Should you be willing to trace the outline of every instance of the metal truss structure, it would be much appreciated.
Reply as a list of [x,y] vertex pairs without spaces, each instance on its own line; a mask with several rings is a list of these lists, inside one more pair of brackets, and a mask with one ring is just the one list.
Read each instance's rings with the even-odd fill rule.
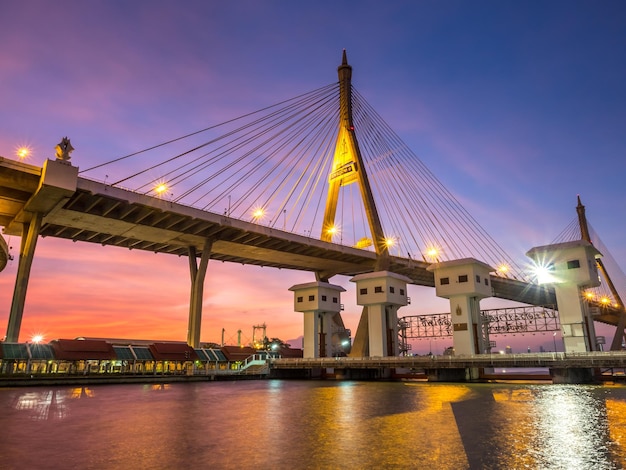
[[[481,311],[482,324],[487,326],[488,335],[493,335],[514,333],[537,332],[560,331],[560,325],[557,311],[554,305],[540,306],[508,307]],[[410,339],[439,338],[452,336],[452,327],[451,318],[449,313],[408,316],[402,317],[399,321],[401,326],[400,330],[403,335],[403,341]]]

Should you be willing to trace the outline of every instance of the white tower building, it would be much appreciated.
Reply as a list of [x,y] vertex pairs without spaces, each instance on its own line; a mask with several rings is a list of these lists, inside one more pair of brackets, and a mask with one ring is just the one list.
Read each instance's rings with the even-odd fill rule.
[[[365,336],[360,323],[355,340],[355,346],[358,339],[367,337],[367,348],[361,348],[362,356],[378,357],[395,356],[399,355],[398,338],[398,317],[397,313],[399,308],[408,304],[407,285],[412,280],[406,276],[386,271],[378,271],[358,275],[352,278],[350,282],[355,282],[357,286],[357,304],[365,307],[367,333]],[[365,322],[365,318],[362,318],[361,323]]]
[[340,293],[346,291],[343,287],[319,281],[291,286],[289,290],[294,292],[294,311],[304,313],[304,335],[303,358],[309,358],[326,357],[332,354],[333,319],[336,314],[340,313],[341,307]]
[[437,296],[449,299],[453,332],[453,346],[456,354],[469,354],[484,353],[489,350],[489,339],[486,324],[483,328],[480,313],[480,299],[493,296],[489,273],[495,270],[488,265],[473,258],[462,259],[436,263],[429,266],[428,270],[434,272],[436,292]]
[[600,285],[596,259],[603,255],[590,243],[584,240],[578,240],[570,242],[534,247],[525,254],[536,263],[537,273],[537,281],[541,284],[547,284],[553,286],[556,296],[564,344],[566,352],[583,352],[595,350],[596,341],[593,320],[582,294],[583,289]]

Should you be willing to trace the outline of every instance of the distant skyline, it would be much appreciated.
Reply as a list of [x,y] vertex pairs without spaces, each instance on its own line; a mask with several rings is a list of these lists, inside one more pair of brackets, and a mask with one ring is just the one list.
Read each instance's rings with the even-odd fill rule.
[[[0,74],[0,156],[17,159],[16,148],[28,144],[33,151],[27,162],[40,167],[62,137],[69,136],[75,148],[71,163],[83,169],[335,82],[342,49],[347,50],[355,87],[507,253],[522,263],[529,248],[550,243],[575,217],[576,196],[580,194],[590,222],[623,270],[626,256],[626,188],[622,181],[626,168],[626,64],[621,56],[626,48],[626,3],[619,1],[558,1],[544,2],[320,1],[316,2],[256,1],[209,2],[199,1],[40,1],[0,2]],[[40,239],[32,270],[20,340],[39,332],[49,339],[82,336],[186,340],[189,279],[187,259],[50,239]],[[266,323],[268,336],[289,340],[302,335],[302,315],[293,311],[291,285],[313,280],[313,274],[211,262],[207,273],[201,341],[220,341],[223,327],[227,341],[236,341],[238,329],[249,341],[254,325]],[[447,312],[448,304],[426,288],[410,287],[411,305],[400,310],[400,315]],[[18,259],[0,273],[0,328],[6,329]],[[338,276],[331,280],[346,287],[344,321],[354,334],[360,314],[352,283]],[[552,349],[552,335],[541,338],[499,338],[497,347],[532,341]],[[19,238],[7,237],[15,257],[19,251]],[[497,301],[482,301],[487,308]]]

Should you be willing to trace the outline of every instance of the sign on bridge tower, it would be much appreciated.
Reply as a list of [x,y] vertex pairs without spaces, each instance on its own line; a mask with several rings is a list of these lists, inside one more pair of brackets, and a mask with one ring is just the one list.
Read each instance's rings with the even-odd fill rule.
[[342,64],[338,67],[340,98],[340,116],[339,127],[332,167],[329,177],[329,186],[322,229],[321,240],[330,242],[337,229],[335,221],[340,188],[353,183],[358,183],[365,210],[374,246],[378,257],[376,270],[386,269],[388,264],[388,250],[378,212],[376,207],[356,136],[353,120],[352,109],[352,87],[351,82],[352,68],[347,61],[346,51],[343,50]]

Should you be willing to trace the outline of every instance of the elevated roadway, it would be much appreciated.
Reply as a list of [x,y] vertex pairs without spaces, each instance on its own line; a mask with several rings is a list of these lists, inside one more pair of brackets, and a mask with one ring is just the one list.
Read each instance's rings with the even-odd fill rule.
[[[323,278],[339,275],[351,276],[375,270],[376,253],[284,231],[171,202],[165,199],[139,193],[76,176],[70,183],[55,180],[53,171],[47,177],[43,168],[0,157],[0,222],[5,234],[24,237],[36,214],[41,216],[39,235],[116,247],[182,256],[201,256],[206,240],[212,240],[210,259],[221,261],[314,272]],[[552,289],[498,276],[491,276],[494,296],[531,305],[556,304],[556,298]],[[408,276],[415,285],[434,287],[433,273],[426,270],[428,263],[411,259],[391,256],[389,271]],[[596,319],[616,326],[620,310],[603,307]],[[68,163],[49,160],[46,167],[53,170],[60,165],[65,165],[61,172],[78,171]]]

